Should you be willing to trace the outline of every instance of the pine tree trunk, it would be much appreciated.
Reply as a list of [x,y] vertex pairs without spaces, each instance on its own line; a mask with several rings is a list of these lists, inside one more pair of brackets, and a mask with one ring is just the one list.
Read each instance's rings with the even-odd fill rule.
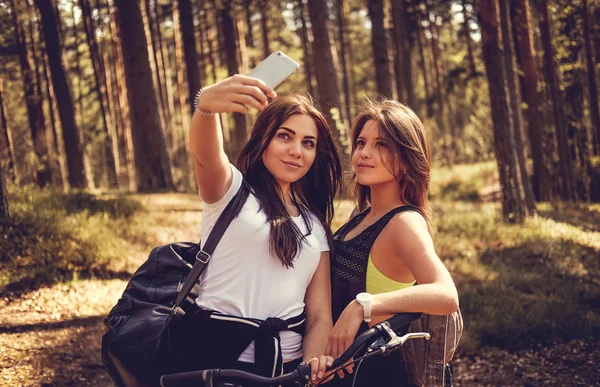
[[[231,0],[224,0],[224,6],[219,12],[223,30],[224,46],[223,48],[227,54],[227,67],[229,76],[239,73],[239,65],[237,57],[237,50],[234,20],[231,14],[232,10],[231,4]],[[247,132],[247,128],[246,115],[239,113],[232,113],[235,121],[235,129],[231,137],[230,160],[237,160],[238,156],[246,142]]]
[[558,76],[554,59],[555,56],[550,29],[550,23],[547,0],[538,0],[540,18],[539,23],[542,44],[544,49],[544,70],[549,89],[552,102],[553,115],[557,138],[559,154],[559,169],[561,189],[561,198],[566,201],[573,201],[573,183],[571,174],[572,166],[572,162],[569,150],[569,144],[563,108],[563,101],[560,94]]
[[[69,184],[67,175],[68,173],[65,159],[66,157],[61,145],[65,143],[59,143],[59,129],[57,123],[57,113],[55,110],[55,103],[56,99],[53,88],[48,63],[47,53],[42,49],[40,53],[42,64],[42,73],[44,81],[46,98],[48,105],[48,115],[50,118],[52,143],[53,147],[56,151],[54,157],[53,163],[56,162],[55,170],[61,170],[55,180],[57,188],[58,187],[62,186],[64,190]],[[41,23],[38,23],[38,35],[42,40],[43,36]],[[42,20],[39,14],[39,9],[37,14],[38,20]]]
[[268,25],[268,14],[269,2],[265,0],[259,0],[259,6],[261,17],[262,46],[263,50],[263,59],[269,56],[271,52],[270,47],[270,43]]
[[52,182],[49,153],[46,135],[46,128],[44,120],[42,99],[34,83],[33,72],[31,67],[27,50],[25,34],[22,25],[17,16],[19,12],[15,5],[14,0],[11,0],[10,3],[15,42],[20,66],[21,77],[23,84],[29,122],[35,157],[35,174],[34,179],[39,186],[43,187]]
[[405,62],[404,58],[406,54],[405,49],[406,28],[404,21],[404,0],[392,0],[393,37],[394,45],[394,56],[395,80],[397,96],[397,100],[406,104],[408,87],[404,69]]
[[48,56],[49,66],[61,123],[68,170],[68,177],[69,183],[72,188],[86,188],[88,184],[84,162],[84,158],[81,139],[79,131],[75,123],[75,119],[73,101],[67,79],[63,62],[61,55],[62,51],[58,28],[56,24],[56,16],[54,8],[50,2],[42,0],[34,0],[40,12],[42,25],[44,33],[45,45]]
[[337,0],[337,4],[338,26],[340,46],[341,47],[340,54],[340,61],[342,69],[342,83],[344,99],[345,113],[347,118],[350,119],[351,115],[351,107],[353,104],[353,100],[350,92],[349,81],[349,73],[347,63],[348,63],[347,59],[346,48],[350,45],[347,39],[346,0]]
[[239,12],[234,9],[232,14],[234,21],[236,29],[238,46],[238,63],[240,63],[240,71],[242,74],[246,74],[249,72],[248,61],[248,56],[244,31],[245,29],[243,19],[239,16]]
[[244,12],[246,25],[247,27],[245,39],[248,47],[250,48],[254,48],[254,38],[252,28],[252,21],[251,19],[252,13],[251,9],[253,1],[251,0],[243,1]]
[[570,7],[561,14],[560,33],[570,41],[578,43],[568,45],[564,51],[566,55],[562,55],[561,62],[567,65],[562,72],[565,100],[564,110],[567,117],[566,121],[570,144],[570,154],[574,167],[578,166],[571,173],[573,180],[573,191],[574,199],[588,201],[590,197],[590,178],[593,173],[591,161],[592,151],[591,143],[588,137],[588,129],[583,119],[584,115],[584,84],[586,80],[586,75],[584,71],[584,62],[583,48],[584,44],[581,40],[581,32],[578,21],[582,11],[576,7]]
[[[467,55],[469,66],[469,70],[471,74],[476,73],[475,56],[474,58],[471,35],[471,31],[469,23],[470,23],[470,17],[468,12],[466,8],[466,0],[461,0],[462,9],[464,21],[463,24],[463,30],[467,46]],[[529,1],[527,0],[521,0],[518,2],[525,1]]]
[[537,89],[538,85],[538,80],[535,47],[534,49],[529,2],[529,0],[525,0],[512,3],[514,10],[514,24],[516,28],[518,36],[517,42],[522,66],[524,85],[524,99],[527,105],[528,134],[533,164],[532,187],[536,198],[541,201],[549,201],[551,198],[551,186],[548,172],[542,147],[542,140],[543,126],[540,108],[540,97]]
[[[334,113],[342,117],[337,80],[337,72],[332,51],[333,47],[328,30],[328,13],[326,3],[319,0],[308,0],[309,15],[313,32],[312,52],[314,58],[314,62],[319,64],[315,69],[315,73],[319,98],[319,105],[329,124],[334,137],[340,146],[340,149],[345,149],[342,145],[340,134],[341,134],[333,118]],[[333,112],[337,109],[337,113]]]
[[[598,97],[598,90],[596,82],[596,73],[591,42],[590,21],[590,13],[588,7],[588,0],[582,0],[583,9],[583,13],[582,17],[583,21],[583,37],[585,52],[585,57],[589,89],[590,101],[590,112],[592,127],[593,145],[594,155],[600,154],[600,111]],[[600,55],[600,53],[596,53],[596,55]]]
[[488,81],[494,136],[494,145],[502,192],[502,207],[504,220],[513,223],[522,223],[526,216],[526,208],[524,197],[520,196],[518,188],[521,184],[518,174],[518,164],[514,150],[515,146],[514,140],[511,134],[512,122],[510,112],[506,75],[501,44],[502,44],[499,26],[498,0],[480,0],[480,18],[482,38],[483,55]]
[[124,63],[120,33],[116,23],[116,10],[113,4],[110,8],[110,32],[112,39],[112,46],[115,57],[114,64],[115,83],[118,102],[119,120],[121,124],[122,131],[118,134],[119,150],[123,162],[124,173],[127,178],[127,186],[129,191],[134,191],[137,189],[136,184],[137,179],[136,176],[131,130],[131,122],[129,118],[129,106],[127,102],[127,89],[124,71]]
[[[194,161],[187,155],[191,154],[187,133],[189,128],[192,114],[195,95],[200,86],[197,56],[192,17],[190,0],[177,0],[173,5],[173,18],[177,60],[176,61],[178,69],[178,90],[182,125],[175,138],[177,151],[172,157],[178,159],[177,164],[181,168],[183,188],[189,192],[193,191],[194,177],[191,172],[194,165],[190,164]],[[184,78],[185,76],[187,79],[187,86]]]
[[157,109],[157,100],[153,85],[146,40],[143,28],[142,16],[139,3],[126,0],[115,0],[116,16],[124,59],[125,78],[130,112],[131,129],[138,191],[150,190],[160,188],[174,189],[170,168],[170,162],[164,134]]
[[510,19],[509,0],[499,0],[501,27],[501,31],[506,72],[510,103],[510,112],[513,125],[512,129],[516,147],[515,150],[519,167],[519,173],[522,183],[523,193],[527,204],[528,215],[533,215],[535,212],[535,204],[533,192],[526,163],[525,148],[523,137],[521,106],[521,96],[519,91],[518,72],[516,61],[514,45],[512,38],[512,27]]
[[432,100],[430,89],[430,85],[428,75],[427,63],[425,57],[424,47],[423,42],[423,33],[420,27],[418,27],[417,34],[417,42],[419,47],[420,61],[420,66],[422,70],[422,73],[424,85],[425,98],[426,114],[429,118],[433,115]]
[[374,60],[377,90],[379,94],[390,99],[394,99],[393,90],[393,85],[390,67],[387,37],[384,25],[384,0],[367,0],[368,5],[369,15],[372,25],[372,44]]
[[[14,153],[14,143],[13,145],[11,130],[8,124],[4,108],[3,89],[3,81],[0,77],[0,126],[2,138],[0,142],[0,170],[8,171],[10,180],[13,182],[17,182],[20,180],[16,168]],[[6,163],[3,162],[6,156]]]
[[312,84],[313,80],[311,68],[311,55],[309,50],[308,33],[308,29],[306,24],[304,6],[303,0],[297,0],[297,11],[301,26],[300,37],[302,43],[303,51],[303,56],[304,70],[307,87],[307,89],[310,95],[318,99]]
[[1,167],[0,170],[0,219],[9,219],[10,217],[10,213],[8,199],[6,191],[6,188],[4,180],[3,171]]
[[196,45],[194,32],[193,17],[192,9],[190,0],[178,0],[177,2],[179,14],[179,21],[181,32],[185,62],[188,87],[188,105],[191,112],[193,109],[193,104],[196,92],[200,89],[202,82],[200,76],[198,54],[196,49]]
[[100,112],[103,124],[104,137],[103,142],[103,148],[105,157],[108,186],[113,189],[118,187],[117,173],[115,163],[115,158],[112,148],[112,139],[111,130],[112,124],[109,113],[109,106],[105,97],[107,86],[106,88],[105,70],[103,62],[100,57],[98,46],[95,36],[95,30],[92,18],[89,0],[79,0],[79,4],[82,11],[82,17],[85,30],[93,68],[95,80],[95,90],[98,96],[98,101],[100,105]]
[[161,68],[159,64],[158,55],[157,51],[161,50],[160,46],[157,46],[156,41],[156,35],[154,25],[154,20],[150,5],[150,0],[145,0],[140,2],[140,6],[144,25],[144,30],[148,44],[148,50],[150,57],[150,63],[155,89],[157,93],[157,99],[159,103],[159,113],[162,127],[168,132],[170,127],[171,129],[170,120],[167,120],[167,115],[165,105],[165,100],[163,90],[164,89],[161,74]]
[[[36,15],[35,8],[32,4],[26,2],[28,15],[30,19],[29,26],[29,32],[31,44],[31,49],[36,81],[36,92],[40,99],[40,103],[42,107],[41,111],[43,116],[44,124],[46,128],[46,133],[45,137],[48,150],[48,158],[51,171],[52,181],[53,186],[63,188],[63,180],[62,171],[59,159],[59,152],[57,148],[57,141],[53,133],[55,133],[55,127],[54,118],[50,107],[50,113],[51,131],[47,130],[46,114],[44,108],[44,97],[42,88],[42,84],[44,80],[40,67],[44,72],[46,68],[44,61],[44,55],[39,46],[39,36],[41,36],[41,32],[39,29],[39,23],[37,23],[38,28],[34,28],[34,19]],[[51,106],[50,98],[48,98],[49,105]],[[36,37],[36,32],[39,35]]]

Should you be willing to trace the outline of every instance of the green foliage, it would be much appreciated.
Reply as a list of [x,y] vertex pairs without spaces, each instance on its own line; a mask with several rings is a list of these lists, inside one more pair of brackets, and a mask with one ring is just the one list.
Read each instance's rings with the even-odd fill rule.
[[17,188],[9,186],[9,198],[11,209],[11,220],[0,223],[0,286],[1,292],[34,289],[43,284],[49,284],[59,281],[66,281],[79,277],[107,277],[128,275],[124,270],[129,269],[125,260],[128,256],[127,237],[136,232],[129,222],[132,215],[141,210],[141,205],[136,201],[123,197],[97,197],[91,194],[81,193],[64,194],[48,190],[40,190],[31,186]]
[[[463,198],[481,190],[481,186],[493,176],[493,162],[479,165],[458,167],[453,170],[435,169],[432,191],[437,193],[432,200],[437,228],[435,239],[436,250],[451,272],[459,289],[460,301],[465,323],[465,334],[462,344],[462,351],[470,352],[485,344],[508,348],[526,348],[533,340],[550,340],[560,338],[578,338],[600,334],[600,283],[597,279],[600,273],[600,206],[587,204],[543,203],[538,206],[539,215],[530,219],[523,225],[507,225],[502,222],[499,203],[454,201],[458,197]],[[450,186],[457,188],[452,195]]]

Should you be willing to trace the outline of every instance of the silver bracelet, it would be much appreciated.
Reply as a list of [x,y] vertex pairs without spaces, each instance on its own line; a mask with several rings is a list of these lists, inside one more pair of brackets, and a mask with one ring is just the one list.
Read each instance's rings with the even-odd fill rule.
[[194,110],[200,114],[206,116],[211,116],[215,115],[215,112],[205,111],[199,109],[199,99],[201,94],[203,90],[207,88],[207,86],[203,86],[197,93],[194,100]]

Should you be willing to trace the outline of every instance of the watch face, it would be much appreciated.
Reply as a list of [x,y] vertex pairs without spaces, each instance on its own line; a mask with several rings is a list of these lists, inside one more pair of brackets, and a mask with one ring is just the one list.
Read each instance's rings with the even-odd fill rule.
[[366,302],[370,301],[370,294],[366,293],[359,293],[357,296],[357,301],[361,302],[359,303]]

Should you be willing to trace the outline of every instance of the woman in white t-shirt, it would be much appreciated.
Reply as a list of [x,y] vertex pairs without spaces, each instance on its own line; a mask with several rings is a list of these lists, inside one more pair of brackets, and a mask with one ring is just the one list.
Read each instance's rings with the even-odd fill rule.
[[[198,311],[187,321],[193,327],[186,355],[189,368],[237,368],[271,377],[292,371],[302,361],[311,363],[313,378],[319,378],[332,359],[323,356],[328,336],[332,327],[331,308],[329,255],[331,235],[329,228],[333,215],[333,201],[341,183],[341,165],[327,122],[308,97],[295,95],[276,98],[270,102],[267,97],[276,97],[276,93],[258,79],[237,75],[200,90],[190,130],[190,141],[199,193],[204,203],[202,225],[203,243],[223,210],[245,181],[250,186],[250,194],[240,213],[224,234],[200,280],[200,295],[197,299]],[[251,108],[261,110],[235,167],[230,163],[223,149],[223,139],[218,113],[248,113]]]

